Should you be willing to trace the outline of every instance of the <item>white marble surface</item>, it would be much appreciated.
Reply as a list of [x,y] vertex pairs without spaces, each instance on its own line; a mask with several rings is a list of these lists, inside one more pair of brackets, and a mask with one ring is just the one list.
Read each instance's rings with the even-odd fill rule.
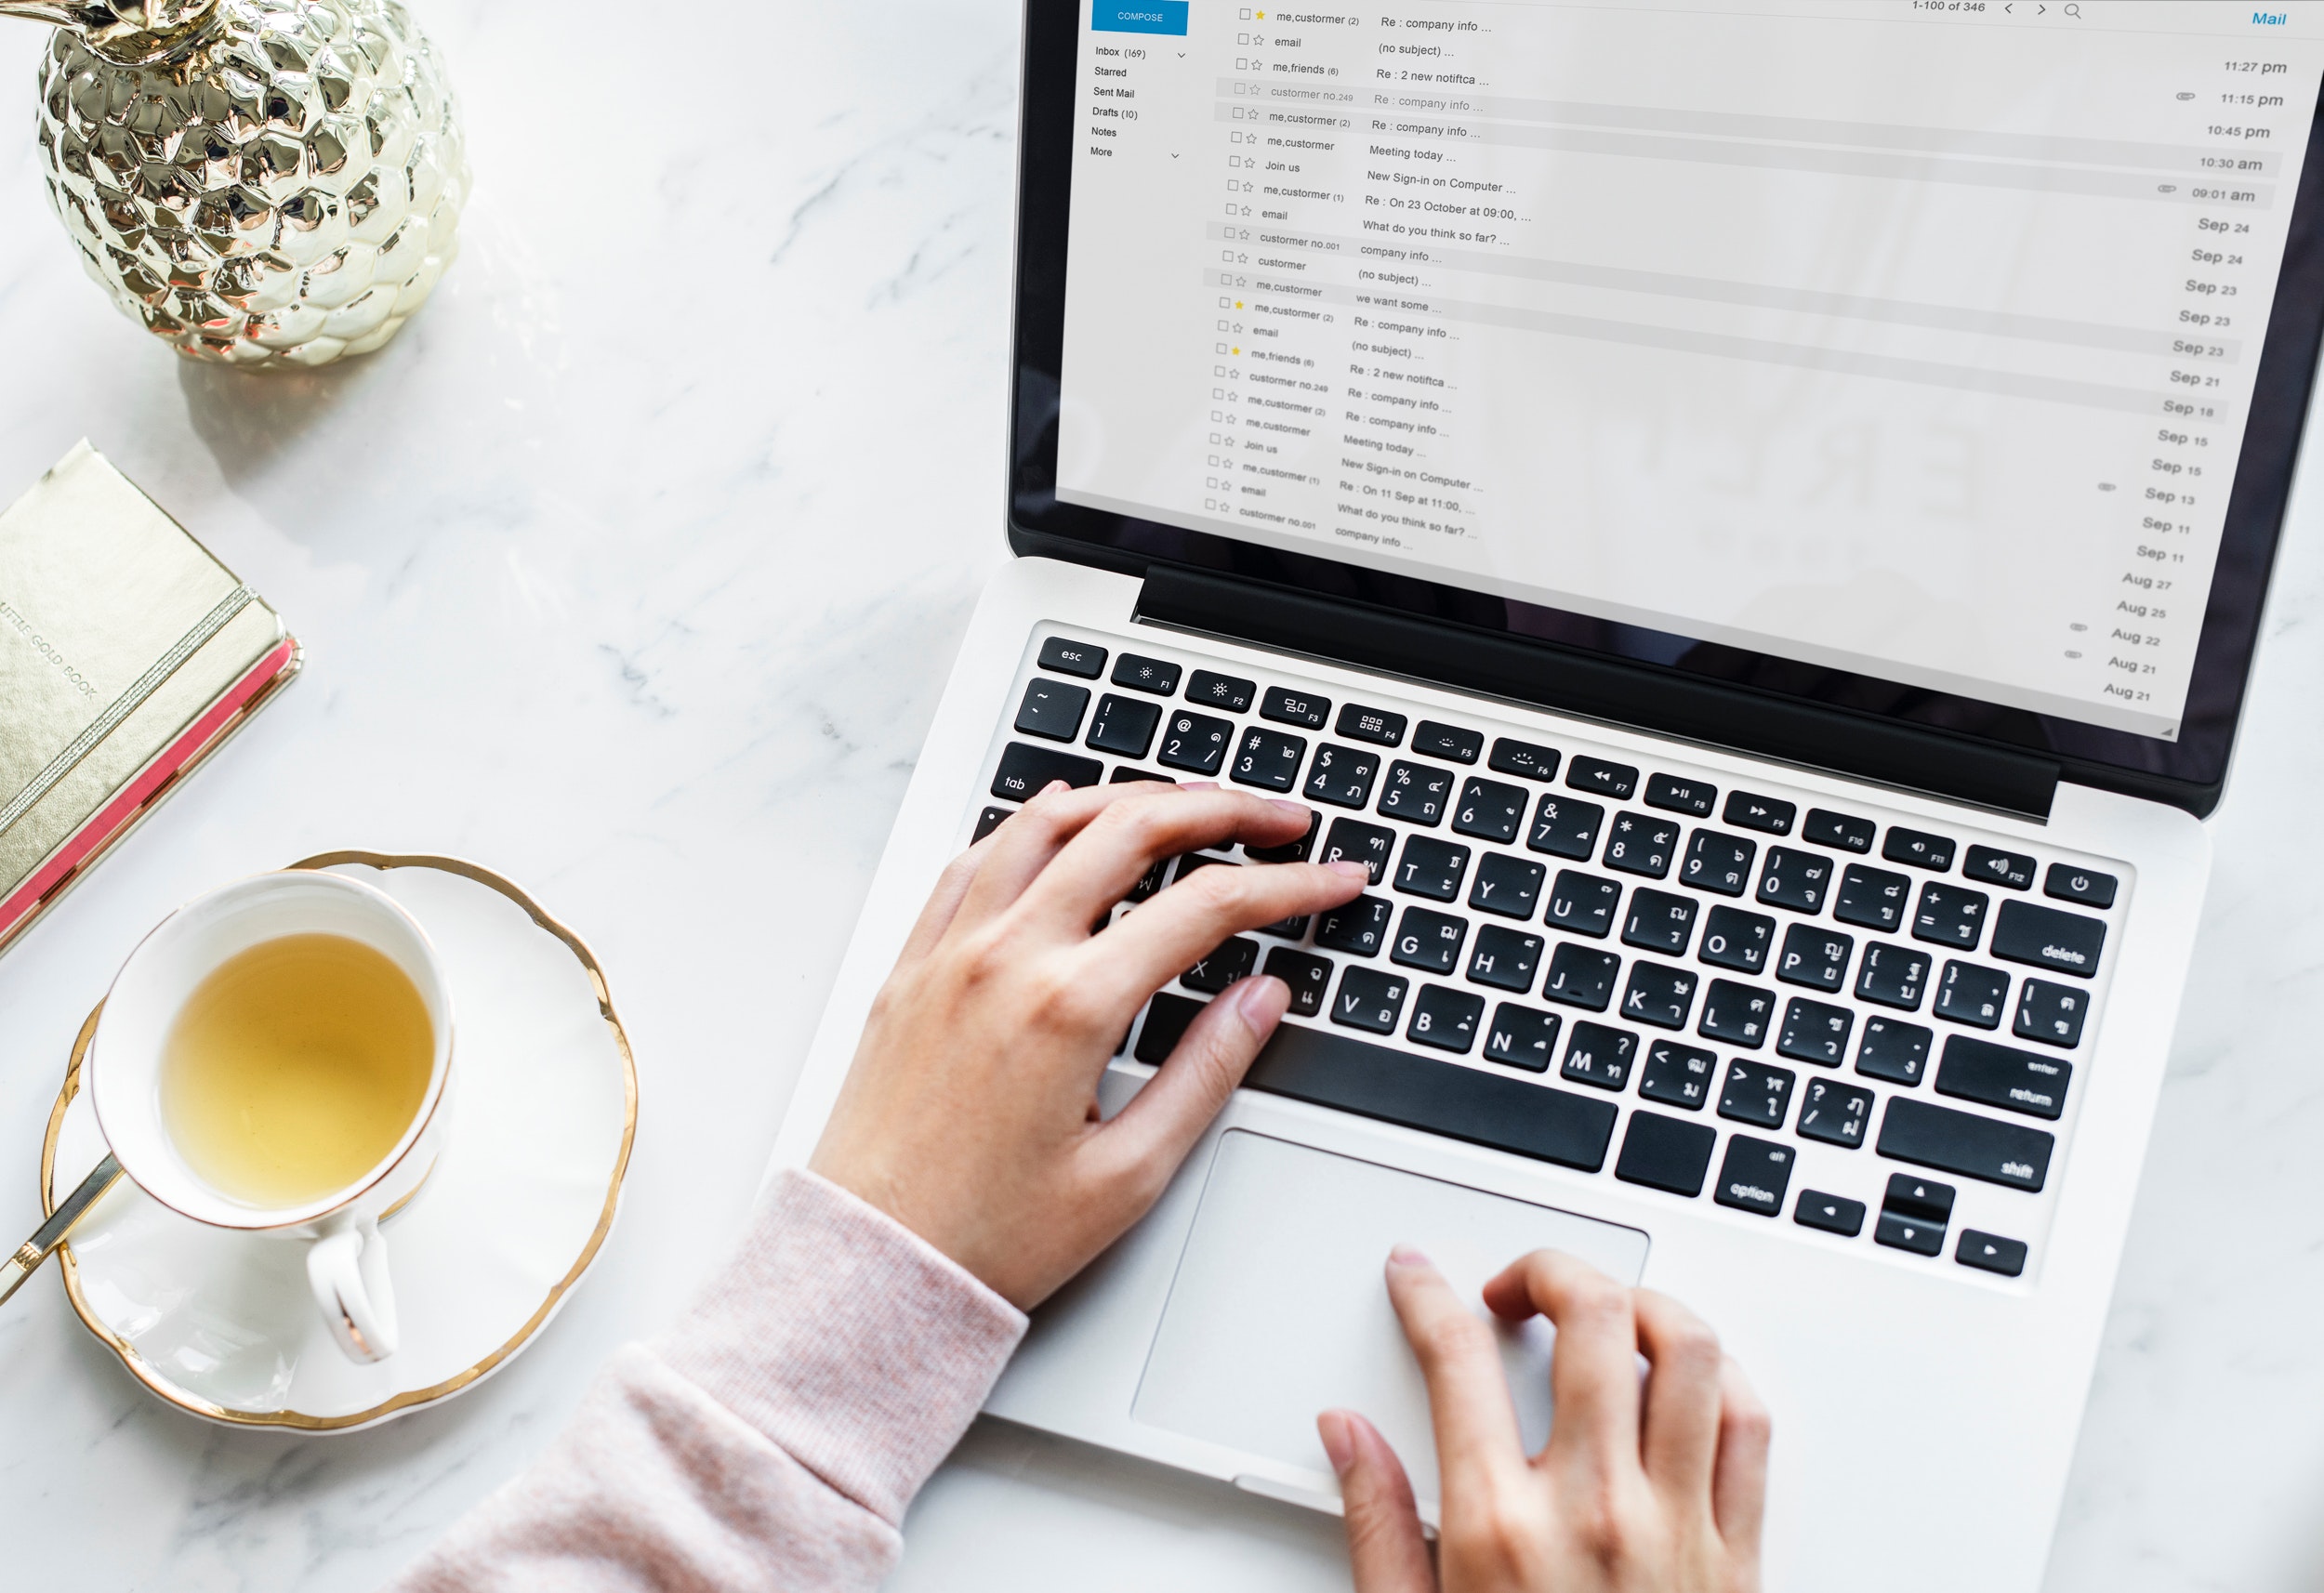
[[[627,1204],[599,1271],[532,1353],[469,1398],[361,1436],[300,1440],[218,1431],[158,1405],[75,1323],[51,1275],[0,1311],[0,1492],[16,1524],[0,1582],[31,1588],[356,1589],[385,1576],[548,1441],[607,1350],[666,1322],[735,1231],[976,588],[999,545],[1017,14],[1005,0],[735,6],[700,38],[656,32],[674,9],[581,0],[417,0],[464,95],[480,184],[463,258],[429,310],[384,354],[335,373],[271,382],[184,367],[118,317],[79,270],[38,190],[31,135],[37,28],[0,28],[0,497],[88,435],[287,613],[310,650],[308,676],[0,965],[0,1222],[30,1230],[39,1136],[73,1033],[134,937],[175,903],[218,880],[336,845],[467,853],[517,876],[596,945],[640,1052],[644,1104]],[[2217,881],[2049,1586],[2058,1593],[2203,1588],[2292,1593],[2324,1585],[2324,1202],[2316,1197],[2324,1126],[2324,846],[2310,807],[2324,783],[2324,498],[2298,502],[2233,796],[2219,819]],[[977,1431],[914,1512],[900,1587],[1324,1589],[1346,1586],[1335,1523],[1005,1429]]]

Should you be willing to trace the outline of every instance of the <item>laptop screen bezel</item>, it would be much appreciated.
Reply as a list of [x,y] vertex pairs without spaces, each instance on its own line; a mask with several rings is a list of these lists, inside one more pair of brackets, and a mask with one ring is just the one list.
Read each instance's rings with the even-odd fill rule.
[[1695,680],[1818,707],[1843,727],[1849,715],[2054,760],[2065,779],[2168,802],[2203,815],[2215,806],[2228,767],[2317,370],[2324,311],[2324,103],[2313,123],[2178,740],[2166,741],[1509,599],[1057,500],[1055,479],[1081,0],[1029,0],[1025,21],[1009,501],[1010,540],[1018,554],[1059,557],[1142,575],[1154,563],[1180,566],[1472,627],[1655,673],[1667,684]]

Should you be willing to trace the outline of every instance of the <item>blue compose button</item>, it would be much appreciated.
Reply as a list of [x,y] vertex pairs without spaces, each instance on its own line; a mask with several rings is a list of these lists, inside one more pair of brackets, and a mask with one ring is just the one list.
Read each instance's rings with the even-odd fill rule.
[[1154,34],[1184,35],[1188,33],[1188,0],[1092,0],[1092,31]]

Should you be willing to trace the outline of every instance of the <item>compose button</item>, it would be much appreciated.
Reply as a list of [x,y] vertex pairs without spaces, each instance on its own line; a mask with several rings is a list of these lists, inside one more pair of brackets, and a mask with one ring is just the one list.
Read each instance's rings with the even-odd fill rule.
[[1092,0],[1092,31],[1156,34],[1185,35],[1188,32],[1188,0]]

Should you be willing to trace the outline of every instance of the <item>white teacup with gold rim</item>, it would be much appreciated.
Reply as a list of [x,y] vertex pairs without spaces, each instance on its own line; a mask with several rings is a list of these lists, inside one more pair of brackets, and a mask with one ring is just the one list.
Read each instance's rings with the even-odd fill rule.
[[397,1318],[380,1218],[415,1192],[434,1164],[446,1126],[454,1016],[433,947],[416,921],[384,891],[336,874],[295,871],[244,879],[195,900],[159,925],[130,955],[108,994],[87,1062],[87,1083],[100,1130],[125,1174],[160,1204],[202,1223],[307,1244],[307,1275],[317,1307],[338,1347],[356,1363],[384,1361],[397,1348]]

